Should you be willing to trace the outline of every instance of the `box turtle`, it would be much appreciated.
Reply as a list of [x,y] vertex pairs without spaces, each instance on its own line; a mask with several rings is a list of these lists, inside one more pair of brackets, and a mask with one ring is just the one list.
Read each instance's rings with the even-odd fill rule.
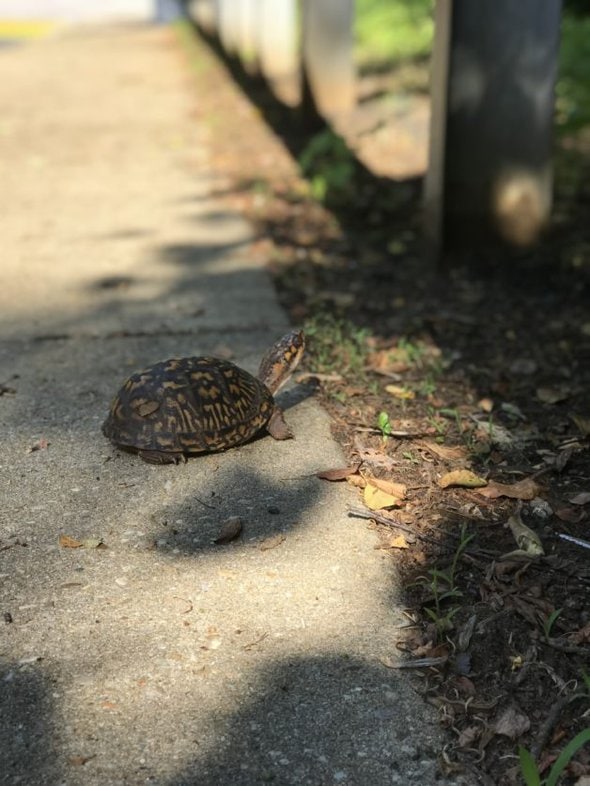
[[222,450],[244,443],[264,428],[276,439],[287,439],[293,436],[273,396],[292,374],[304,351],[304,333],[295,329],[288,333],[269,349],[262,359],[257,378],[229,361],[211,357],[175,358],[159,362],[129,377],[113,400],[109,414],[102,427],[104,435],[118,446],[137,453],[145,461],[158,464],[176,463],[190,454]]

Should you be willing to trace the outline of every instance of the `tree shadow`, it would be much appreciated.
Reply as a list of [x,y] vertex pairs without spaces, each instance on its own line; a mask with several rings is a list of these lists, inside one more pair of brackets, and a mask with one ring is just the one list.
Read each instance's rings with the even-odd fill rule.
[[[400,723],[409,705],[417,700],[407,685],[403,685],[395,673],[382,670],[346,653],[332,652],[323,656],[299,655],[262,666],[254,676],[254,685],[245,685],[231,712],[219,719],[218,740],[206,756],[193,760],[167,786],[216,786],[230,782],[240,786],[257,786],[262,783],[274,782],[286,785],[346,783],[352,784],[433,783],[437,781],[436,760],[440,740],[439,731],[433,733],[417,742],[414,723]],[[431,724],[434,719],[432,710],[424,708],[424,721]]]
[[55,729],[55,703],[51,696],[51,682],[38,665],[4,661],[0,677],[0,782],[7,784],[41,784],[48,785],[62,783],[62,772],[57,762],[57,751],[53,743],[57,735]]

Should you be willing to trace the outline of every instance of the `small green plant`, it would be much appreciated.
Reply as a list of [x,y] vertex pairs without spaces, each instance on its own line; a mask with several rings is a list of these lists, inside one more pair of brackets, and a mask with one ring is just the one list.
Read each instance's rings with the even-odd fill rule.
[[391,436],[392,430],[388,413],[384,411],[379,413],[377,420],[377,426],[381,433],[383,437]]
[[305,333],[308,339],[307,351],[310,362],[314,370],[320,373],[327,374],[353,375],[364,376],[364,370],[368,351],[367,340],[371,331],[358,327],[349,321],[336,318],[330,315],[322,315],[308,320],[304,326]]
[[561,613],[562,609],[555,609],[543,622],[543,629],[546,640],[550,638],[552,628]]
[[558,782],[559,777],[574,755],[579,750],[590,741],[590,728],[586,728],[578,734],[567,744],[553,764],[547,777],[543,781],[535,760],[529,751],[521,746],[519,746],[519,756],[521,772],[523,776],[526,786],[556,786]]
[[355,173],[355,158],[342,138],[329,129],[313,136],[299,157],[299,165],[303,174],[310,180],[312,196],[318,201],[329,203],[342,203],[351,197],[353,193],[353,184]]
[[387,443],[387,439],[392,433],[392,429],[388,413],[384,411],[381,411],[378,416],[377,421],[377,427],[381,432],[383,444]]
[[434,568],[430,569],[427,576],[420,577],[417,582],[427,586],[430,590],[432,598],[430,602],[432,606],[425,606],[424,611],[435,624],[439,637],[443,638],[444,634],[453,628],[453,618],[459,610],[461,606],[446,606],[445,602],[463,596],[456,582],[459,561],[469,543],[475,535],[468,535],[466,525],[463,524],[460,531],[460,538],[450,566],[445,570]]

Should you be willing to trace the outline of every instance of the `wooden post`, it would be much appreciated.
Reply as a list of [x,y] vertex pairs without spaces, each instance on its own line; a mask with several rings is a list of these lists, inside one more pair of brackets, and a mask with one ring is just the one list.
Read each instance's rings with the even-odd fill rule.
[[245,68],[252,73],[257,70],[259,57],[258,48],[258,26],[260,22],[260,4],[259,0],[240,0],[236,9],[238,16],[237,24],[238,26],[238,49],[240,57]]
[[552,171],[551,166],[554,87],[556,78],[561,0],[437,0],[433,66],[430,162],[425,189],[426,236],[432,253],[437,256],[441,250],[499,240],[517,246],[533,244],[547,224],[551,207]]
[[219,37],[224,48],[228,54],[232,54],[236,52],[238,47],[239,33],[239,25],[238,23],[239,15],[236,11],[236,6],[242,0],[216,0],[217,12],[217,26]]
[[313,95],[315,105],[321,113],[329,115],[351,109],[355,102],[355,72],[353,58],[353,40],[354,0],[303,0],[302,53],[304,74]]
[[188,7],[187,5],[189,17],[195,21],[199,28],[209,35],[214,35],[216,28],[216,15],[215,0],[189,0]]
[[289,83],[297,77],[299,66],[297,51],[296,20],[296,7],[295,0],[258,0],[259,26],[259,35],[258,46],[262,73],[268,79],[279,94],[293,92],[288,86],[285,92],[282,87],[285,83]]

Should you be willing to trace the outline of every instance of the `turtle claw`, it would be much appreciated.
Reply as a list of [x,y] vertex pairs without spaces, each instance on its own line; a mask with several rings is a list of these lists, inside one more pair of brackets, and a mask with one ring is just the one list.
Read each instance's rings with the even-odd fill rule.
[[274,411],[269,420],[266,427],[270,435],[277,440],[284,440],[294,438],[294,435],[292,431],[285,421],[283,412],[279,407],[275,407]]

